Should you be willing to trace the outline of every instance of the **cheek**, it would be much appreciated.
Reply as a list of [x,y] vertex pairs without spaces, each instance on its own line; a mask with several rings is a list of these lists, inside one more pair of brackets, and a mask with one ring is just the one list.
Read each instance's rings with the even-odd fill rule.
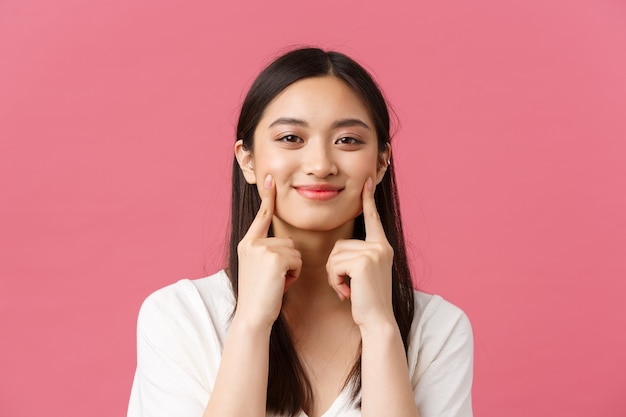
[[368,177],[372,177],[375,182],[378,170],[379,161],[374,157],[369,158],[355,161],[352,165],[353,169],[353,177],[359,180],[363,185]]
[[263,157],[257,159],[262,162],[255,166],[255,175],[257,180],[257,184],[263,184],[265,177],[269,174],[272,176],[276,185],[276,196],[277,202],[282,199],[282,197],[288,190],[293,172],[293,161],[289,161],[279,157],[277,155],[271,156],[267,155],[263,155]]
[[272,175],[276,182],[285,176],[286,168],[288,161],[286,161],[282,158],[272,155],[264,153],[258,153],[255,157],[255,173],[257,180],[263,180],[268,174]]

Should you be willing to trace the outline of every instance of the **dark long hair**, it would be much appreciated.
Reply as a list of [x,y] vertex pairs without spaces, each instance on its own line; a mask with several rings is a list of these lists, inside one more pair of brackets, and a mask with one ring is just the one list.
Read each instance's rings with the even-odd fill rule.
[[[313,48],[305,48],[291,51],[275,60],[261,72],[252,85],[242,105],[235,138],[242,140],[245,149],[254,150],[254,132],[268,104],[284,89],[301,79],[331,75],[343,80],[357,93],[369,109],[374,123],[380,151],[384,151],[391,139],[389,111],[382,93],[366,70],[353,60],[341,53]],[[312,388],[292,341],[289,330],[281,313],[273,325],[270,340],[267,411],[294,416],[301,410],[311,410],[313,401]],[[388,240],[394,251],[394,260],[392,270],[392,299],[394,312],[406,352],[408,348],[408,338],[414,311],[413,287],[406,253],[393,163],[388,169],[375,192],[376,205]],[[237,246],[248,230],[260,206],[261,201],[256,186],[247,183],[236,160],[233,160],[231,230],[229,248],[229,275],[235,296],[238,291],[238,259]],[[353,399],[358,397],[361,386],[360,354],[346,382],[351,383]],[[354,238],[361,239],[366,238],[362,213],[355,221]]]

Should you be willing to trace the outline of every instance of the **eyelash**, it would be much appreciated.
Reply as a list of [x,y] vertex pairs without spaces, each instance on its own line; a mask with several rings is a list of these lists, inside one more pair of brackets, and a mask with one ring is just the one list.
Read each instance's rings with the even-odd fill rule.
[[300,143],[304,141],[299,137],[295,135],[293,135],[289,134],[291,135],[286,135],[282,137],[281,136],[278,140],[282,142],[293,143]]
[[[364,142],[360,140],[352,137],[341,137],[335,141],[335,144],[344,145],[358,145]],[[304,143],[303,139],[296,135],[288,134],[277,139],[281,142],[292,143]]]
[[[343,137],[339,139],[335,142],[335,143],[347,145],[351,145],[362,144],[363,142],[355,138],[351,137]],[[344,140],[348,140],[347,142]]]

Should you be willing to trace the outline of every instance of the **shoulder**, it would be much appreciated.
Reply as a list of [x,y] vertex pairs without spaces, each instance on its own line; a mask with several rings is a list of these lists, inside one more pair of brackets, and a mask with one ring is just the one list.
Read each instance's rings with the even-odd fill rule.
[[434,336],[442,336],[447,333],[451,333],[454,335],[471,335],[471,325],[469,319],[462,309],[438,295],[427,294],[419,291],[415,291],[415,309],[413,327],[412,331],[420,331],[423,335]]
[[228,278],[223,270],[215,274],[207,277],[195,280],[184,279],[155,291],[144,300],[140,309],[138,319],[138,332],[149,335],[175,331],[188,331],[196,324],[204,325],[208,320],[220,330],[225,326],[234,305],[234,299]]
[[168,302],[187,299],[190,297],[194,298],[199,292],[206,291],[218,295],[229,295],[233,292],[230,289],[230,283],[227,274],[223,269],[214,274],[203,278],[193,280],[187,279],[182,279],[174,283],[161,288],[155,291],[148,296],[144,302],[151,303]]
[[438,296],[415,292],[415,314],[410,333],[409,347],[407,355],[412,386],[416,403],[423,417],[437,416],[472,417],[471,391],[473,376],[473,338],[471,324],[465,313],[458,307]]
[[150,294],[144,301],[140,311],[157,307],[162,311],[174,312],[199,306],[200,305],[232,305],[234,301],[232,295],[230,288],[230,283],[225,272],[222,270],[212,275],[194,280],[184,279],[157,290]]
[[473,334],[471,324],[469,319],[462,309],[438,295],[433,295],[415,291],[415,312],[410,334],[409,359],[411,368],[415,373],[412,378],[417,382],[425,372],[431,368],[443,366],[453,367],[461,365],[455,361],[465,362],[464,366],[471,366],[473,361]]
[[234,302],[229,280],[223,270],[214,275],[197,280],[182,280],[158,290],[147,297],[140,308],[137,327],[137,368],[130,399],[128,415],[201,415],[217,375],[223,343]]

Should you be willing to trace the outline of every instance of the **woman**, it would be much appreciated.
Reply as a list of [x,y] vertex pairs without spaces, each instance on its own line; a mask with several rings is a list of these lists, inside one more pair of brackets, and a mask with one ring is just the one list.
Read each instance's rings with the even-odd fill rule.
[[362,67],[343,54],[308,48],[289,52],[271,63],[254,82],[243,104],[237,128],[233,169],[232,210],[229,269],[199,280],[184,280],[155,292],[143,303],[138,322],[138,365],[130,401],[128,416],[361,416],[471,416],[472,350],[471,326],[463,312],[439,297],[413,291],[405,249],[393,169],[388,107],[374,81]]

